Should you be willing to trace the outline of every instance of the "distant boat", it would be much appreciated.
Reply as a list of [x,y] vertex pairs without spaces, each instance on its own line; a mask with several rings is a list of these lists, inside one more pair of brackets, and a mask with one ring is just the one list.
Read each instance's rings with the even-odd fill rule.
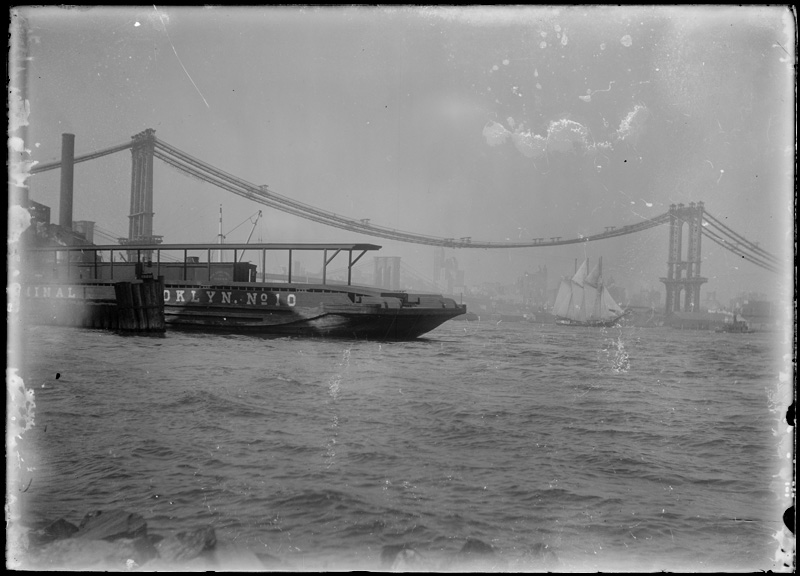
[[726,323],[716,329],[715,332],[720,333],[750,333],[754,331],[750,329],[746,319],[738,320],[737,316],[735,313],[733,316],[733,321],[729,323]]
[[587,273],[589,260],[585,260],[571,279],[562,279],[553,310],[556,324],[576,326],[589,326],[606,327],[614,325],[626,314],[615,301],[602,282],[602,258],[592,271]]

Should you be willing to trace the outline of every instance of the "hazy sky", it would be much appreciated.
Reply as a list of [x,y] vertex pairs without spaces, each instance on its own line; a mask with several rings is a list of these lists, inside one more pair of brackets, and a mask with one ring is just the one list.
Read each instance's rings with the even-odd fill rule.
[[[76,155],[129,141],[134,134],[153,127],[158,138],[239,178],[335,213],[418,234],[495,241],[592,234],[662,214],[674,203],[704,201],[708,212],[750,240],[787,258],[794,241],[794,17],[786,7],[676,7],[372,8],[183,8],[153,6],[130,8],[25,8],[15,11],[28,33],[27,96],[31,112],[26,145],[35,161],[60,160],[62,132],[75,134]],[[271,242],[354,241],[382,244],[382,256],[397,256],[430,278],[435,249],[342,231],[267,208],[181,174],[156,161],[154,232],[169,242],[215,241],[221,203],[226,233],[262,208],[265,212],[253,238]],[[556,248],[501,250],[453,250],[470,284],[493,280],[511,283],[523,272],[547,264],[552,283],[573,269],[575,258],[603,256],[605,271],[630,290],[664,287],[657,278],[666,274],[668,228],[662,226],[620,239]],[[74,220],[91,220],[121,236],[127,235],[130,194],[130,152],[76,165]],[[702,273],[710,279],[703,289],[730,298],[741,290],[771,291],[777,277],[704,240]],[[52,206],[52,220],[58,222],[58,171],[30,178],[30,198]],[[229,234],[228,241],[246,241],[248,224]]]

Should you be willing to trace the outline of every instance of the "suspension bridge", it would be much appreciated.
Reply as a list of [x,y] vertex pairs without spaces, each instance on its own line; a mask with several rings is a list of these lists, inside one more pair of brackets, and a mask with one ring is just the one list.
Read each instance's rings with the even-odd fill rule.
[[[703,202],[671,205],[668,212],[633,224],[607,227],[597,233],[570,238],[558,237],[540,237],[524,241],[506,242],[474,240],[470,237],[446,238],[402,231],[378,225],[367,219],[353,219],[309,205],[273,191],[267,186],[250,183],[186,153],[156,137],[152,128],[131,137],[131,141],[79,156],[74,155],[74,134],[62,134],[62,157],[60,161],[34,165],[30,170],[31,176],[60,168],[62,188],[60,211],[60,224],[68,228],[72,227],[72,178],[74,165],[130,149],[132,156],[131,193],[128,237],[119,239],[120,243],[131,245],[159,244],[162,237],[153,235],[153,168],[155,158],[187,175],[262,205],[325,225],[367,235],[401,242],[460,249],[505,249],[550,247],[597,241],[636,233],[668,223],[670,234],[666,276],[661,279],[667,289],[667,312],[680,310],[680,295],[684,296],[684,310],[699,309],[700,286],[708,280],[701,276],[701,238],[705,237],[750,263],[777,274],[782,272],[781,260],[733,230],[705,209]],[[683,251],[683,237],[687,235],[687,249]]]

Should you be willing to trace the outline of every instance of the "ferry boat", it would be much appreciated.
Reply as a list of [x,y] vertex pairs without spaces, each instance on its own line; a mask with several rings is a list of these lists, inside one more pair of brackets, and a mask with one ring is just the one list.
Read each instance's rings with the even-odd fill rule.
[[[28,248],[22,286],[23,305],[32,323],[58,323],[58,299],[82,300],[88,302],[109,302],[114,300],[114,283],[144,278],[157,278],[163,281],[164,320],[167,330],[175,329],[276,336],[315,336],[383,340],[406,340],[418,338],[451,319],[466,313],[466,306],[442,295],[406,292],[351,284],[353,266],[368,252],[381,249],[374,244],[189,244],[38,246]],[[322,254],[322,277],[310,282],[298,282],[292,272],[292,260],[297,251],[316,251]],[[287,273],[280,277],[266,273],[266,254],[276,252],[288,253]],[[327,266],[340,254],[347,254],[347,281],[333,282],[327,279]],[[256,264],[236,260],[244,250],[261,255],[261,272]],[[233,253],[232,262],[212,262],[212,254]],[[165,261],[161,256],[166,253],[183,255],[179,261]],[[205,253],[205,261],[189,253]]]

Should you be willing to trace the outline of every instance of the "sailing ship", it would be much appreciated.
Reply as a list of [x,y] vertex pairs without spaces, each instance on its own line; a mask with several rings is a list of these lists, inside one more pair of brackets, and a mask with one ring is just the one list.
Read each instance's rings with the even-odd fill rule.
[[602,270],[602,258],[588,274],[588,258],[581,265],[572,278],[562,279],[553,310],[556,324],[576,326],[607,327],[615,325],[626,314],[603,285]]

